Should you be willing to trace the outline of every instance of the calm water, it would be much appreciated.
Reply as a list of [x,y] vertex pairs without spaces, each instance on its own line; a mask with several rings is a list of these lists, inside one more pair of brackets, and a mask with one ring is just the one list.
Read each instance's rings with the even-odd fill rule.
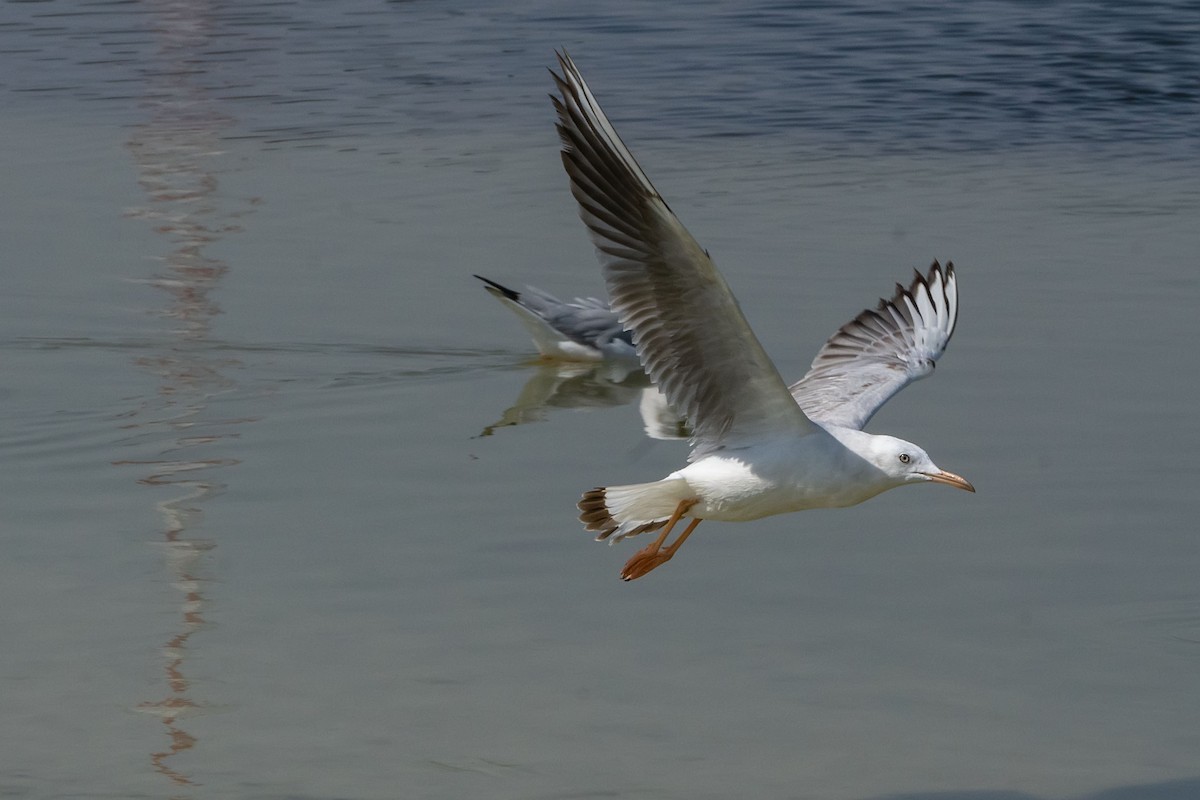
[[[1200,297],[1200,11],[1189,3],[783,3],[613,4],[602,14],[565,4],[148,2],[12,2],[0,6],[0,225],[5,279],[0,298],[0,794],[16,797],[309,798],[919,798],[923,800],[1190,800],[1200,796],[1200,615],[1195,316]],[[825,335],[934,257],[958,264],[964,303],[958,333],[935,378],[905,391],[871,425],[916,441],[979,488],[977,496],[929,487],[894,492],[857,508],[704,528],[671,565],[630,586],[616,578],[633,548],[594,545],[574,519],[579,491],[601,483],[654,479],[681,464],[686,446],[645,438],[636,377],[538,368],[524,332],[470,274],[570,295],[601,292],[600,276],[559,167],[545,68],[566,45],[650,175],[722,267],[786,379],[800,376]]]

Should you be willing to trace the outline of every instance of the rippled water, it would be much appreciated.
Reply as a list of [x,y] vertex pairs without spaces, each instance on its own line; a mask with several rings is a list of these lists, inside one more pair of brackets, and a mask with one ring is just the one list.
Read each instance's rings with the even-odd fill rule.
[[[1200,547],[1197,543],[1194,315],[1198,281],[1200,18],[1189,3],[663,4],[208,3],[204,2],[7,3],[0,10],[3,290],[0,294],[0,686],[0,790],[13,797],[729,797],[1182,800],[1200,796]],[[629,586],[615,577],[632,548],[593,545],[574,519],[578,492],[597,483],[654,479],[681,464],[686,446],[645,437],[638,375],[535,365],[525,333],[470,275],[572,295],[600,293],[600,278],[558,165],[545,68],[567,46],[643,165],[724,271],[786,379],[798,377],[827,333],[933,257],[955,260],[962,282],[963,318],[937,376],[892,400],[871,427],[916,440],[981,491],[904,490],[855,508],[703,529],[672,564]]]
[[790,135],[854,149],[992,151],[1037,144],[1086,143],[1102,148],[1115,142],[1170,142],[1195,156],[1200,72],[1195,9],[1187,3],[1073,3],[983,2],[950,5],[923,3],[698,3],[670,6],[619,2],[592,9],[573,4],[533,3],[502,9],[493,4],[392,2],[218,4],[160,0],[142,3],[11,3],[4,31],[5,87],[17,103],[70,102],[83,111],[121,119],[139,104],[201,96],[238,120],[225,139],[252,138],[270,146],[284,143],[363,147],[363,137],[380,136],[401,149],[401,138],[438,136],[438,132],[543,131],[546,52],[557,45],[573,48],[594,77],[663,91],[622,92],[622,115],[661,137]]

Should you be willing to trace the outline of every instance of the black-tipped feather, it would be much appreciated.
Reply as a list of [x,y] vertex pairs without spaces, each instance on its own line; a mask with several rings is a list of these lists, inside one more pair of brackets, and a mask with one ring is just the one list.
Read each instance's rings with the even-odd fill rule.
[[944,268],[935,260],[926,275],[916,272],[908,288],[898,284],[892,299],[881,299],[876,308],[865,310],[834,333],[821,349],[804,378],[790,387],[796,400],[811,418],[823,423],[862,428],[882,404],[908,384],[929,374],[952,336],[957,318],[957,285],[953,264],[949,262]]

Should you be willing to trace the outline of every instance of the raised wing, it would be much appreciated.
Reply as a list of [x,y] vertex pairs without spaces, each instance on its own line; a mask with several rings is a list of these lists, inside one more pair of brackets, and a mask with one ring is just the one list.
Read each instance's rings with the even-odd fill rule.
[[806,375],[790,387],[791,393],[810,418],[820,423],[861,429],[885,402],[908,384],[931,373],[954,331],[957,314],[957,285],[953,264],[949,262],[944,268],[935,260],[925,276],[918,272],[907,289],[897,283],[895,295],[889,300],[881,300],[876,308],[865,310],[834,333],[818,353]]
[[731,291],[707,254],[674,215],[617,134],[568,55],[557,56],[563,75],[553,74],[562,99],[553,96],[563,148],[562,159],[583,219],[599,254],[611,302],[625,327],[630,330],[644,367],[674,408],[686,416],[693,429],[693,460],[725,446],[773,437],[787,431],[809,432],[815,429],[795,401],[746,321]]

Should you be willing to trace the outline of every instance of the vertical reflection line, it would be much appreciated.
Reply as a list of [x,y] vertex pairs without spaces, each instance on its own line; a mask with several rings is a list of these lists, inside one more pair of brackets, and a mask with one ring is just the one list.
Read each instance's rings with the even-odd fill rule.
[[218,111],[203,84],[205,52],[213,41],[210,4],[199,0],[142,0],[149,12],[158,50],[147,68],[146,122],[134,128],[126,144],[137,167],[139,183],[147,195],[147,205],[130,211],[129,216],[149,221],[170,245],[160,270],[143,281],[161,292],[166,302],[155,312],[169,322],[169,330],[158,348],[135,362],[160,380],[156,396],[145,398],[124,427],[145,432],[158,457],[113,462],[140,469],[139,484],[171,491],[170,498],[157,502],[165,566],[175,593],[176,621],[161,650],[165,694],[138,704],[138,709],[157,716],[165,727],[166,744],[150,753],[150,765],[178,791],[199,785],[174,759],[197,746],[197,738],[184,727],[184,716],[204,706],[196,697],[188,666],[196,651],[193,637],[207,626],[209,554],[217,542],[195,535],[202,524],[204,503],[226,487],[224,477],[239,460],[215,455],[213,450],[237,435],[236,426],[250,420],[213,418],[207,411],[212,399],[238,388],[227,372],[241,366],[237,359],[214,356],[210,325],[221,310],[211,296],[229,270],[227,263],[206,254],[206,248],[240,227],[233,221],[241,214],[226,208],[216,191],[221,132],[235,121]]

